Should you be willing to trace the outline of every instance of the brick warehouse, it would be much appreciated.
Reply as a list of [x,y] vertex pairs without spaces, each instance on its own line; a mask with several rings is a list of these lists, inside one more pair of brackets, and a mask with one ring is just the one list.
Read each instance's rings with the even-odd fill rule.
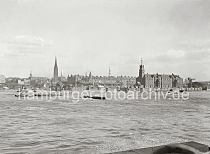
[[139,68],[139,75],[136,79],[136,84],[145,88],[157,88],[164,89],[177,88],[181,88],[183,84],[183,80],[179,75],[171,74],[157,74],[159,73],[153,74],[145,74],[145,71],[144,66],[141,59],[141,64]]

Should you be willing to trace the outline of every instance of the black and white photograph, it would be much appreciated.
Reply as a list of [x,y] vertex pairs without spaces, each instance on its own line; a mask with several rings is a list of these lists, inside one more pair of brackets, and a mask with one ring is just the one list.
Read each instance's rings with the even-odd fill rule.
[[0,154],[210,154],[210,0],[0,0]]

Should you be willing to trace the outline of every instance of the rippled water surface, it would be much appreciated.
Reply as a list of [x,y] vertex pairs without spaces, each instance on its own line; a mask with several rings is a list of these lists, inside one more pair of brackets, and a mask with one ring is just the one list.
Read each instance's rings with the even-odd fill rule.
[[70,100],[46,100],[42,101],[38,100],[19,100],[12,95],[12,92],[0,91],[0,153],[44,153],[90,153],[105,153],[136,148],[147,147],[155,145],[165,144],[175,142],[189,141],[193,140],[210,145],[210,92],[194,92],[190,93],[190,99],[186,101],[176,100],[177,101],[167,100],[149,100],[145,101],[141,100],[110,101],[106,100],[84,100],[74,103]]

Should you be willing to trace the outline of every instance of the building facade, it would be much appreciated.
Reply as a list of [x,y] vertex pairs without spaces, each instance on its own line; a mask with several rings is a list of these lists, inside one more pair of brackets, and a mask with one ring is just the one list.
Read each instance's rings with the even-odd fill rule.
[[81,86],[94,85],[92,86],[103,85],[109,87],[114,87],[118,86],[123,87],[129,87],[129,88],[134,86],[136,81],[136,79],[135,77],[125,76],[93,76],[91,72],[90,72],[88,76],[76,75],[68,75],[67,80],[67,82],[73,86]]
[[5,85],[6,81],[6,77],[4,75],[0,75],[0,88],[3,88]]
[[21,88],[21,86],[20,83],[19,85],[20,81],[18,81],[22,79],[15,77],[9,77],[7,78],[6,79],[6,86],[10,89],[16,89]]
[[159,73],[153,74],[145,74],[145,71],[144,66],[141,61],[141,64],[139,68],[139,75],[136,79],[136,85],[140,86],[144,88],[158,88],[162,89],[177,88],[181,88],[183,85],[183,80],[179,75],[171,74],[157,74]]
[[0,84],[5,84],[6,80],[6,77],[4,75],[0,75]]
[[30,86],[36,88],[47,88],[45,87],[49,86],[49,79],[46,77],[36,77],[32,76],[32,73],[30,73],[29,82],[30,80]]

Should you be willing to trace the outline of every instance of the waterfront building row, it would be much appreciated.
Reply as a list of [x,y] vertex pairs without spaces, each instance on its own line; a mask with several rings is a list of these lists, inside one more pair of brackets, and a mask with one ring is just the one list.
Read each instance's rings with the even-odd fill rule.
[[136,79],[136,85],[140,86],[138,87],[149,88],[158,88],[163,89],[178,88],[182,88],[183,86],[183,80],[179,75],[171,74],[160,74],[158,73],[154,74],[150,74],[146,73],[145,75],[145,71],[143,63],[141,61],[141,64],[139,68],[139,74],[137,78]]
[[93,76],[91,72],[90,72],[89,76],[75,75],[68,75],[67,80],[68,83],[73,85],[73,86],[90,85],[102,85],[110,87],[113,86],[129,87],[133,87],[135,84],[135,77],[127,76]]
[[45,77],[34,77],[31,72],[29,78],[21,78],[11,77],[7,78],[3,75],[0,75],[0,87],[6,86],[11,89],[15,89],[23,87],[41,88],[66,89],[70,89],[74,87],[93,86],[103,85],[107,87],[112,87],[141,88],[158,88],[162,89],[179,88],[185,87],[189,88],[193,87],[197,88],[199,87],[203,87],[207,89],[210,87],[210,82],[200,83],[202,82],[192,82],[193,78],[188,78],[184,83],[183,80],[179,75],[171,74],[161,74],[157,73],[155,74],[151,74],[145,73],[143,62],[139,67],[139,72],[138,77],[126,76],[111,76],[110,72],[108,76],[94,76],[90,71],[89,75],[69,75],[65,78],[61,73],[60,77],[58,74],[58,70],[57,59],[55,59],[55,63],[54,68],[53,77],[52,79]]

